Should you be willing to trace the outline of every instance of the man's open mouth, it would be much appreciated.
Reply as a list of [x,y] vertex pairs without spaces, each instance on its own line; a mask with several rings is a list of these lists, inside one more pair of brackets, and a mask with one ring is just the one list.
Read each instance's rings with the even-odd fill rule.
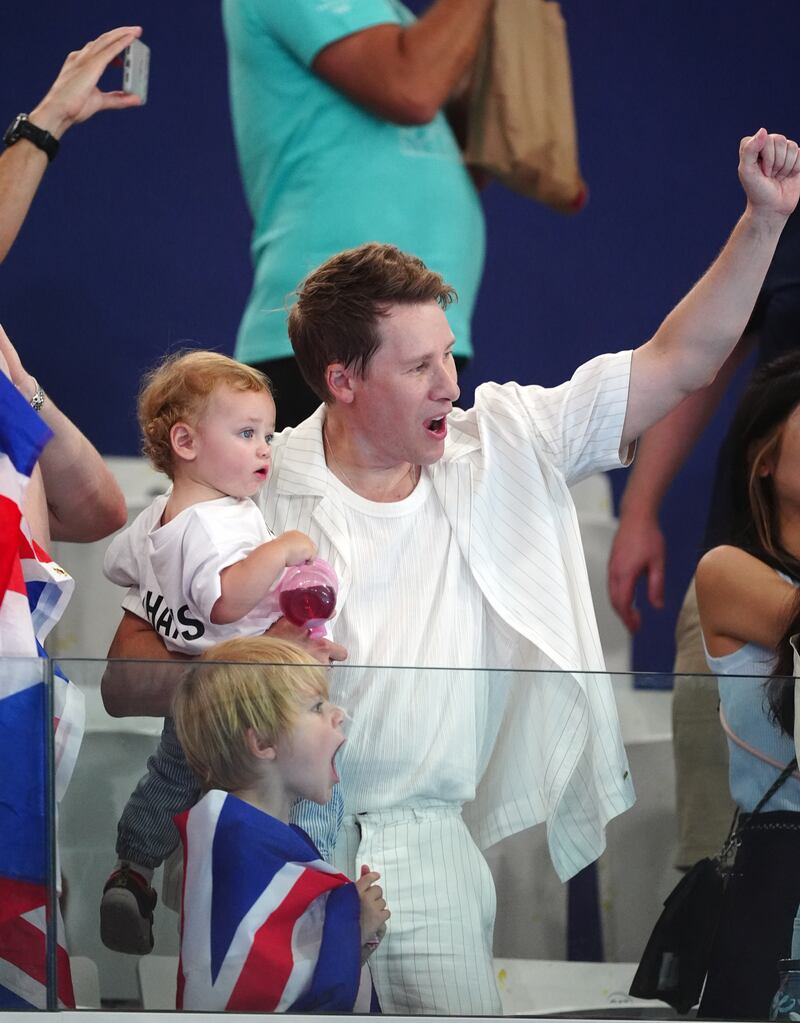
[[425,421],[424,425],[427,431],[437,438],[443,437],[446,433],[446,416],[440,417]]

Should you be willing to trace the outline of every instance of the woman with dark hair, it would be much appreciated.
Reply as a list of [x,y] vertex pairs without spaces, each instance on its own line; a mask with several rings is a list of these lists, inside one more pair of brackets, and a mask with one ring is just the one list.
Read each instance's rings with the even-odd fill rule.
[[[708,666],[718,676],[721,722],[728,738],[730,757],[729,790],[745,822],[794,756],[794,684],[777,676],[792,673],[792,650],[788,639],[800,626],[797,588],[800,583],[800,352],[790,353],[756,370],[739,405],[730,434],[733,451],[731,543],[711,549],[699,563],[695,583]],[[701,1017],[766,1018],[778,981],[777,961],[789,955],[794,914],[800,900],[800,776],[794,771],[763,805],[744,830],[726,890],[706,984],[698,1013]]]

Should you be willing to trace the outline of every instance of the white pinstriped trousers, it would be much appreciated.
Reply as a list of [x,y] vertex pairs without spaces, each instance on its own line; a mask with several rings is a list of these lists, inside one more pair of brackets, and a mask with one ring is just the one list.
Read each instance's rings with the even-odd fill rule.
[[492,964],[492,939],[496,907],[494,882],[487,864],[464,824],[459,804],[419,804],[415,807],[346,815],[333,858],[336,867],[355,879],[363,863],[380,872],[382,886],[391,914],[385,937],[369,962],[383,1013],[413,1014],[500,1015],[502,1010]]

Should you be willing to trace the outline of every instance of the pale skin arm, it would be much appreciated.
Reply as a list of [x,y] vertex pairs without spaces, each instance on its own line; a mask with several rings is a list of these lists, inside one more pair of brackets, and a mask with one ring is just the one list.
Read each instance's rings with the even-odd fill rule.
[[[86,120],[101,110],[122,109],[139,105],[140,101],[137,96],[115,91],[102,93],[97,87],[97,82],[108,65],[135,38],[141,35],[141,26],[117,28],[88,43],[80,50],[69,54],[57,78],[44,98],[28,115],[34,125],[48,131],[59,140],[72,125]],[[4,260],[13,243],[26,216],[48,164],[47,154],[27,140],[23,138],[0,154],[0,263]]]
[[695,583],[701,626],[708,651],[713,656],[725,656],[749,642],[774,650],[784,635],[797,593],[793,586],[778,576],[772,568],[743,550],[730,546],[720,546],[708,552],[698,563]]
[[619,524],[610,555],[608,567],[608,589],[612,605],[631,633],[639,629],[641,617],[633,602],[636,584],[641,575],[646,575],[648,600],[654,608],[663,608],[666,545],[658,520],[661,505],[666,492],[717,408],[732,378],[754,344],[754,335],[748,334],[741,339],[711,384],[689,396],[662,420],[650,428],[640,440],[635,461],[620,504]]
[[[162,717],[170,714],[174,695],[182,674],[175,665],[192,659],[168,651],[158,635],[147,621],[125,610],[107,655],[110,660],[102,679],[101,694],[106,711],[113,717],[138,716],[153,716]],[[308,636],[308,630],[297,627],[282,617],[267,631],[270,636],[287,639],[301,646],[311,658],[325,664],[346,659],[347,653],[344,647],[329,640]],[[146,664],[132,663],[141,660],[155,662]],[[159,671],[159,660],[163,665]]]
[[[47,508],[40,467],[37,463],[34,468],[24,492],[22,508],[22,514],[30,529],[32,537],[43,549],[48,550],[50,541]],[[2,345],[0,345],[0,372],[11,380],[10,368]]]
[[419,20],[407,27],[391,24],[373,26],[338,40],[323,49],[313,61],[312,70],[331,85],[356,103],[385,120],[400,124],[423,124],[431,121],[457,88],[474,62],[494,0],[436,0]]
[[699,282],[664,320],[654,337],[633,352],[628,405],[622,433],[623,448],[675,408],[687,395],[710,384],[742,335],[773,256],[780,234],[800,195],[800,163],[797,144],[779,135],[768,135],[762,127],[754,136],[743,139],[740,148],[739,174],[747,199],[747,207],[719,256]]
[[[54,539],[76,542],[89,542],[102,539],[126,523],[127,513],[124,497],[114,477],[93,445],[59,409],[48,395],[39,414],[54,433],[40,457],[39,464],[46,494],[50,536]],[[8,368],[8,375],[23,396],[30,401],[36,388],[36,381],[23,367],[18,354],[4,330],[0,326],[0,354]]]
[[286,567],[300,564],[314,557],[317,551],[316,546],[309,537],[298,531],[289,531],[259,546],[238,562],[225,568],[220,574],[221,593],[212,610],[211,621],[215,624],[229,624],[241,619],[260,603]]

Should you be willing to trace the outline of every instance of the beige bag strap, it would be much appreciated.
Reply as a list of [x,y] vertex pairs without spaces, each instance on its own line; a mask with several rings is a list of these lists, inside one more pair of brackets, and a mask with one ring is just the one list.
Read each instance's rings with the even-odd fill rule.
[[[735,733],[729,724],[725,715],[722,705],[720,703],[719,710],[719,714],[720,722],[724,732],[732,742],[759,760],[779,770],[783,770],[786,766],[784,763],[773,758],[764,753],[745,741]],[[800,779],[800,770],[795,769],[792,773],[793,777]]]

